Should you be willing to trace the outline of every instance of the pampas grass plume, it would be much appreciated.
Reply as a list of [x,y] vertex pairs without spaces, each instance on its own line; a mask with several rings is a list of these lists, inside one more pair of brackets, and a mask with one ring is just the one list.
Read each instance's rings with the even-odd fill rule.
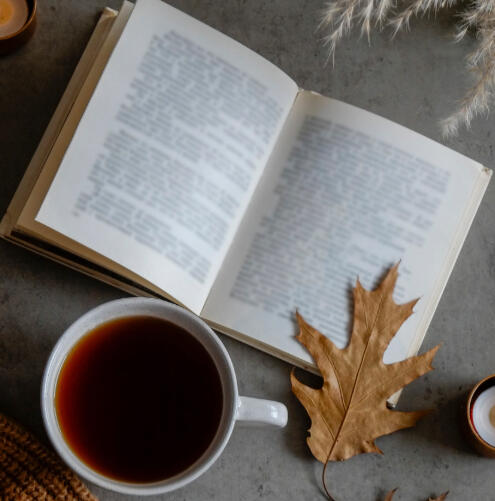
[[[469,72],[475,76],[474,82],[452,114],[439,123],[445,138],[457,135],[461,126],[469,128],[474,118],[488,113],[490,106],[495,99],[495,0],[472,0],[459,14],[454,40],[459,43],[472,31],[477,38],[478,43],[475,49],[467,58],[466,65]],[[369,39],[373,25],[380,30],[387,26],[391,28],[393,36],[402,30],[408,29],[412,18],[436,12],[445,8],[451,8],[457,4],[461,4],[461,0],[332,0],[327,3],[320,26],[329,32],[324,38],[325,43],[329,48],[329,56],[333,59],[338,42],[349,33],[353,25],[360,25],[361,33]]]

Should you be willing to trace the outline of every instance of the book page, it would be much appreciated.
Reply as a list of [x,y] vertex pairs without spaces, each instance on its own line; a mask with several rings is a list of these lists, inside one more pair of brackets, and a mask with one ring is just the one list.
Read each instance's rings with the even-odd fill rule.
[[158,0],[139,0],[107,65],[36,217],[36,221],[113,261],[160,288],[197,313],[202,307],[297,93],[296,84],[275,66],[231,39]]
[[90,70],[94,65],[103,43],[107,39],[119,12],[106,7],[101,14],[85,49],[64,92],[35,152],[29,163],[28,167],[0,223],[0,235],[8,236],[12,231],[42,169],[45,161],[64,124],[77,96],[80,92]]
[[387,120],[349,105],[308,92],[302,92],[299,96],[230,252],[204,309],[202,316],[229,331],[241,333],[291,356],[306,366],[312,362],[310,356],[295,339],[296,329],[294,315],[296,307],[305,319],[329,337],[341,348],[347,345],[351,328],[352,290],[357,278],[367,289],[374,288],[390,266],[401,260],[395,298],[399,304],[420,297],[413,316],[408,319],[390,345],[385,356],[385,362],[399,360],[410,354],[419,331],[426,330],[425,319],[430,319],[429,306],[435,307],[446,279],[462,242],[458,234],[469,227],[468,209],[473,199],[479,202],[481,195],[473,196],[481,177],[489,177],[479,164],[432,141]]

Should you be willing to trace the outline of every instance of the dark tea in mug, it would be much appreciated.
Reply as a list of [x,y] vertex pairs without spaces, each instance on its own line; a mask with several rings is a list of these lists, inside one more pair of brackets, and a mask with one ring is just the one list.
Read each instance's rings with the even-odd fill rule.
[[105,476],[120,481],[135,483],[147,483],[164,480],[184,471],[198,460],[211,444],[220,424],[223,402],[221,378],[213,360],[202,344],[191,334],[175,324],[150,316],[133,316],[118,319],[102,324],[81,338],[70,351],[59,373],[56,389],[55,404],[58,422],[64,437],[76,456],[92,469]]

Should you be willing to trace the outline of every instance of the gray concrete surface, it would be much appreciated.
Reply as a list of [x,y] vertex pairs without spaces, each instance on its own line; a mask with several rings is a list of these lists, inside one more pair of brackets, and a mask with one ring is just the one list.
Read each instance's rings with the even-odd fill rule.
[[[328,467],[328,482],[338,500],[380,501],[387,490],[399,486],[397,500],[422,501],[432,494],[450,490],[449,500],[495,500],[495,461],[475,456],[459,434],[459,412],[467,390],[478,380],[495,371],[495,182],[487,193],[430,328],[424,349],[442,342],[433,373],[409,386],[400,403],[401,408],[434,408],[434,412],[415,428],[377,440],[385,456],[365,455]],[[450,111],[468,83],[462,62],[474,39],[457,46],[448,39],[455,18],[449,14],[414,22],[410,33],[402,34],[392,43],[388,34],[374,34],[370,45],[355,35],[346,40],[337,52],[335,67],[325,66],[326,53],[315,30],[324,0],[175,0],[171,3],[254,49],[289,73],[300,85],[378,113],[441,142],[436,121]],[[46,442],[39,408],[39,388],[45,360],[61,332],[84,311],[105,301],[122,296],[121,292],[2,241],[0,245],[0,411],[13,416]],[[225,452],[212,469],[192,485],[162,499],[235,501],[262,500],[324,500],[319,487],[322,466],[313,460],[304,442],[309,421],[301,407],[289,391],[289,365],[223,337],[237,370],[241,393],[280,400],[288,404],[290,420],[284,431],[236,429]],[[39,25],[33,40],[18,52],[0,60],[0,213],[4,212],[91,33],[98,13],[107,4],[117,8],[120,0],[40,0]],[[447,143],[451,147],[493,168],[495,124],[493,117],[475,122],[472,130]],[[101,500],[115,501],[125,497],[91,487]]]

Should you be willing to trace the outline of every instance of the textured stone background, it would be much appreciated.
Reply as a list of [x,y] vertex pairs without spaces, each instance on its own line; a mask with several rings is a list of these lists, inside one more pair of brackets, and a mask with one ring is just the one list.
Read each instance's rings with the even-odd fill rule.
[[[400,485],[396,499],[420,501],[450,488],[452,501],[472,499],[479,501],[495,499],[495,462],[474,455],[459,434],[459,410],[468,389],[479,379],[495,371],[494,325],[495,321],[495,183],[487,193],[430,328],[423,348],[443,343],[435,363],[437,370],[408,388],[401,401],[401,408],[432,407],[436,411],[414,428],[378,440],[385,456],[362,456],[328,467],[328,482],[339,500],[380,500],[386,490]],[[325,65],[326,53],[316,29],[323,0],[175,0],[171,3],[250,47],[281,67],[304,88],[312,89],[377,113],[441,142],[437,120],[447,115],[468,84],[462,60],[475,40],[455,46],[449,38],[455,18],[449,14],[414,22],[410,33],[401,34],[391,43],[389,34],[374,34],[370,45],[354,33],[338,49],[334,68]],[[123,296],[121,292],[0,241],[0,410],[21,421],[45,441],[39,406],[39,388],[44,364],[54,343],[66,327],[86,310],[103,302]],[[223,336],[237,371],[241,393],[281,400],[287,404],[290,415],[289,426],[283,431],[236,429],[225,452],[213,468],[192,485],[163,498],[174,500],[323,500],[318,486],[322,467],[313,460],[304,442],[309,421],[288,388],[290,366]],[[0,213],[4,212],[80,56],[106,0],[40,0],[39,25],[33,40],[18,52],[0,60]],[[494,118],[477,120],[472,129],[447,145],[489,166],[494,166]],[[103,500],[118,500],[122,497],[94,487],[94,492]],[[109,0],[108,5],[117,8],[120,0]]]

